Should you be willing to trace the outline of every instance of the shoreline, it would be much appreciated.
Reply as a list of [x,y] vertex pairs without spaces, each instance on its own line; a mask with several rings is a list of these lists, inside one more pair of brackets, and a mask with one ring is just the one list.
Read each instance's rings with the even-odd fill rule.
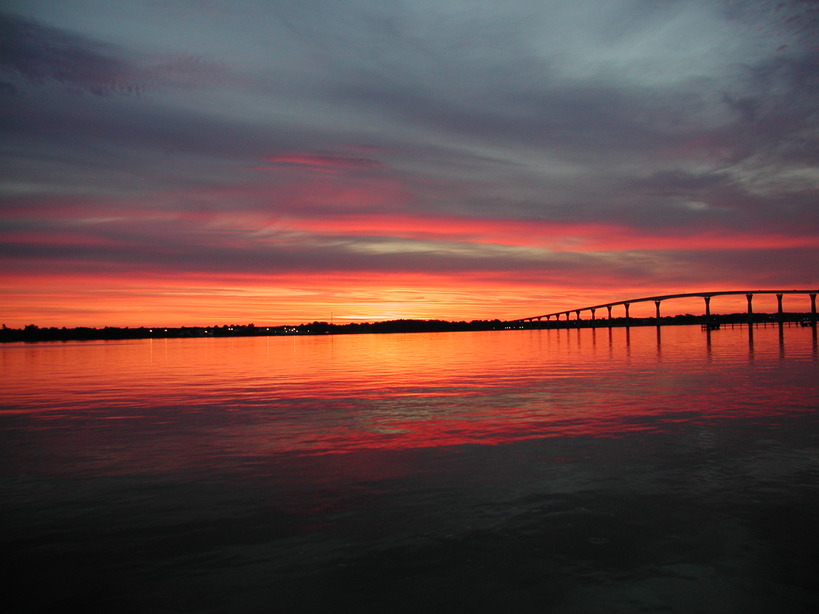
[[20,329],[3,327],[0,331],[0,343],[28,343],[62,341],[151,339],[158,338],[185,338],[324,335],[413,333],[418,332],[456,332],[471,331],[612,328],[647,326],[701,325],[715,330],[724,325],[794,324],[816,328],[816,318],[810,313],[754,314],[736,313],[727,315],[696,316],[691,314],[661,317],[625,318],[523,322],[519,321],[477,320],[469,322],[454,322],[438,320],[398,320],[370,323],[353,323],[341,325],[324,322],[315,322],[293,326],[257,326],[253,324],[241,325],[162,327],[75,327],[71,328],[41,327],[32,324]]

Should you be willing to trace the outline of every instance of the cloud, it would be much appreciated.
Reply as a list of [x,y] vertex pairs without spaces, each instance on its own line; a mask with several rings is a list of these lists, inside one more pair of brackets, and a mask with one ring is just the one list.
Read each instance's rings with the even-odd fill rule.
[[[265,161],[277,167],[297,167],[322,172],[335,172],[343,170],[361,170],[382,168],[382,164],[373,158],[355,157],[342,154],[301,152],[287,152],[266,158]],[[263,171],[265,167],[253,167]]]
[[115,46],[97,42],[50,27],[41,25],[36,21],[7,14],[0,14],[0,69],[20,75],[30,82],[41,83],[53,81],[99,95],[118,93],[139,93],[144,87],[133,79],[135,68],[118,55],[118,51]]
[[98,41],[57,28],[44,25],[35,20],[0,12],[0,70],[20,76],[27,82],[42,85],[57,83],[77,91],[103,96],[112,95],[141,95],[147,88],[162,87],[184,88],[201,87],[208,84],[233,82],[233,78],[218,64],[196,55],[182,54],[159,55],[135,54],[113,43]]
[[688,284],[774,278],[816,280],[819,227],[819,81],[815,7],[806,2],[612,0],[477,2],[419,0],[413,3],[296,1],[223,3],[110,2],[102,12],[81,0],[74,3],[16,3],[16,13],[0,13],[0,182],[4,268],[31,272],[93,270],[100,274],[226,276],[378,277],[420,275],[453,281],[474,275],[495,286],[593,283],[602,288]]

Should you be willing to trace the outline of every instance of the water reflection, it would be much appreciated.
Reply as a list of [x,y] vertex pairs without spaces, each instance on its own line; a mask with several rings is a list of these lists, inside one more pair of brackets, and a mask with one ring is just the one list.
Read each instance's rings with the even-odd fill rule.
[[754,326],[748,326],[748,335],[749,357],[749,363],[753,364],[754,352]]
[[625,346],[627,355],[630,356],[631,352],[631,328],[629,327],[624,328],[625,334]]
[[785,359],[785,354],[784,331],[784,326],[782,322],[779,322],[778,324],[779,354],[781,359]]
[[0,495],[6,503],[0,543],[16,565],[8,585],[36,611],[55,611],[70,606],[118,611],[365,612],[467,611],[563,612],[702,611],[816,611],[815,570],[819,423],[816,330],[801,327],[733,328],[704,332],[698,327],[636,328],[326,337],[196,339],[3,346],[0,350],[4,395],[0,404]]
[[658,361],[661,357],[662,353],[662,327],[658,325],[656,328],[656,343]]
[[[767,397],[780,386],[754,374],[775,356],[780,360],[816,355],[816,330],[781,326],[700,331],[697,327],[607,329],[608,344],[601,350],[595,329],[413,335],[170,340],[5,347],[2,354],[6,390],[3,411],[25,429],[44,429],[60,451],[77,447],[61,439],[66,427],[85,450],[107,449],[116,441],[125,448],[131,433],[140,433],[153,458],[173,444],[174,464],[196,465],[213,448],[239,455],[291,452],[334,453],[361,448],[391,449],[476,443],[487,444],[571,434],[618,436],[636,429],[661,429],[678,414],[705,420],[728,414],[733,404],[713,401],[724,396],[726,382],[766,382],[759,394]],[[185,442],[206,441],[207,446],[182,448],[172,443],[184,434]]]

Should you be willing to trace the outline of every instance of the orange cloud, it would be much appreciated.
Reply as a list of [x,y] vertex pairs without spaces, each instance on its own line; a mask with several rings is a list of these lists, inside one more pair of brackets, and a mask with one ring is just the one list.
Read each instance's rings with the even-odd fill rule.
[[641,229],[602,223],[573,223],[535,220],[519,220],[446,216],[432,216],[397,214],[352,214],[306,218],[290,217],[285,221],[292,229],[324,235],[385,236],[409,239],[457,241],[498,244],[525,247],[542,247],[557,251],[593,252],[647,250],[761,249],[801,247],[819,247],[819,237],[756,232],[739,233],[728,231],[704,231],[687,234],[658,233],[655,229]]

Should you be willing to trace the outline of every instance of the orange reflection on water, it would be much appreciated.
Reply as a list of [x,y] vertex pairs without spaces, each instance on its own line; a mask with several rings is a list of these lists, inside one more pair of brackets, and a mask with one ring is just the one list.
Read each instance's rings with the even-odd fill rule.
[[[677,424],[797,411],[810,395],[796,384],[817,366],[815,331],[797,328],[730,329],[707,334],[696,327],[480,332],[461,333],[151,340],[146,341],[13,345],[0,348],[5,390],[1,418],[30,442],[18,461],[83,463],[97,471],[163,471],[211,465],[224,468],[269,462],[283,454],[334,454],[355,451],[470,445],[493,445],[531,438],[558,437],[618,437],[641,431],[661,431]],[[789,368],[775,371],[785,358]]]

